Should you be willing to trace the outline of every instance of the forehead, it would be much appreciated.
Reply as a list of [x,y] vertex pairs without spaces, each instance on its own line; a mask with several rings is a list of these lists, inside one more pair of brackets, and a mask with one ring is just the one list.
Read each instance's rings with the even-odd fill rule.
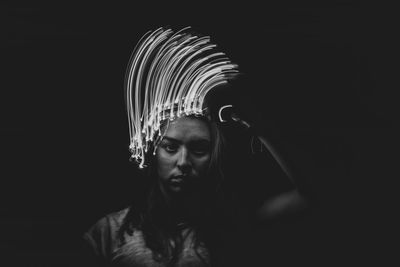
[[168,137],[184,141],[186,140],[199,139],[203,139],[210,140],[210,131],[208,125],[205,121],[196,118],[188,117],[182,117],[170,122],[164,137]]

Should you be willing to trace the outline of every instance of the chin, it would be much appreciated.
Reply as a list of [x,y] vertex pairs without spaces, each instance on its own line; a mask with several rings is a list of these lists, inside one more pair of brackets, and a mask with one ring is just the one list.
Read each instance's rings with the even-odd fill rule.
[[183,194],[186,190],[185,191],[184,187],[180,186],[175,186],[171,185],[170,187],[169,185],[169,190],[171,193],[178,194]]

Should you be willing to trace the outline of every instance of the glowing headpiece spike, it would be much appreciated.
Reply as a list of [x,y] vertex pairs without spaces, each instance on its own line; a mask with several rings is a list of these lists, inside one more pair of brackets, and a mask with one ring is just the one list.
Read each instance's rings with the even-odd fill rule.
[[190,26],[174,33],[171,29],[160,28],[145,34],[138,43],[133,52],[127,68],[125,86],[127,113],[128,117],[130,140],[129,148],[133,158],[140,163],[139,167],[145,167],[145,156],[154,140],[162,136],[160,125],[163,120],[169,120],[186,115],[205,115],[204,99],[207,93],[214,88],[227,82],[238,74],[238,66],[234,64],[221,52],[216,50],[216,45],[211,43],[209,36],[201,37],[190,34]]

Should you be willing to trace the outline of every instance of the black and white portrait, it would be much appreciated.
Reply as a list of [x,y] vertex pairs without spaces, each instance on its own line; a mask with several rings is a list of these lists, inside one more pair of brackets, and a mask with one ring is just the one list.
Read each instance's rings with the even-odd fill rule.
[[4,39],[1,43],[2,78],[0,96],[1,201],[0,210],[0,266],[294,266],[388,265],[396,259],[395,235],[397,194],[395,184],[397,176],[397,87],[395,69],[396,35],[395,14],[378,3],[353,1],[262,3],[222,3],[216,2],[144,3],[1,3],[0,10]]

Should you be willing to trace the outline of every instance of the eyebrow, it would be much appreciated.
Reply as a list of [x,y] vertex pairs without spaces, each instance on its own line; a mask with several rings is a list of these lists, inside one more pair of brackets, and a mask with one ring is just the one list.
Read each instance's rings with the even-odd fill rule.
[[[163,142],[164,140],[176,143],[182,143],[181,140],[176,139],[172,137],[166,136],[164,136],[162,140]],[[209,139],[200,137],[197,137],[190,141],[195,142],[212,142]]]

